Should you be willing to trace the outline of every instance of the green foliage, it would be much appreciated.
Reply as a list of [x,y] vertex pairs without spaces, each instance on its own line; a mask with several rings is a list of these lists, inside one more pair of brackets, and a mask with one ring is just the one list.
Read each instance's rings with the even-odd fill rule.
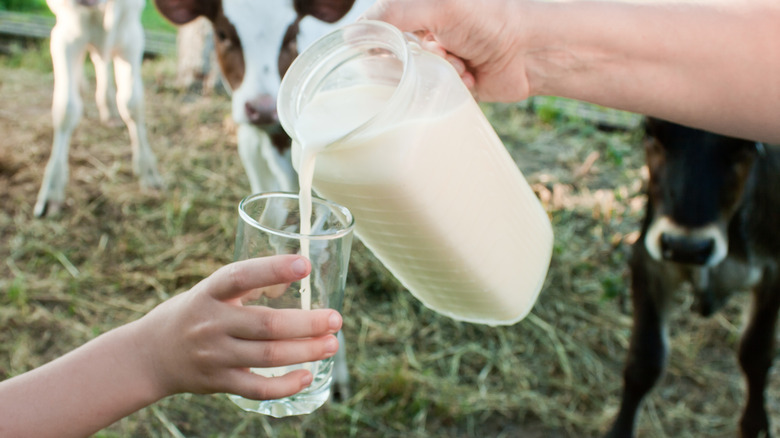
[[176,27],[164,18],[157,10],[152,0],[147,0],[146,6],[143,11],[142,16],[142,25],[148,30],[168,32],[176,32]]
[[6,11],[31,12],[42,12],[49,11],[45,0],[0,0],[0,11],[8,10]]
[[13,279],[7,292],[7,300],[12,304],[20,308],[20,309],[25,307],[27,303],[28,298],[24,278],[22,277],[17,277]]
[[49,43],[47,39],[43,41],[35,41],[19,42],[8,46],[8,54],[0,57],[9,66],[13,68],[24,69],[40,72],[52,72],[52,66],[51,57],[49,51]]
[[612,275],[605,277],[601,280],[601,284],[603,288],[603,293],[602,298],[605,300],[613,300],[617,298],[626,294],[626,285],[624,282],[622,277],[617,275]]

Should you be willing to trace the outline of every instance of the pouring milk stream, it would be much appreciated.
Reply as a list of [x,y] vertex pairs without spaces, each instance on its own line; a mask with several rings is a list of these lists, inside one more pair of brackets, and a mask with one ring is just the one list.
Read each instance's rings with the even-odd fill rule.
[[[281,123],[293,140],[293,164],[299,175],[303,235],[310,231],[311,191],[348,207],[355,215],[357,236],[414,296],[431,309],[458,320],[492,325],[516,323],[529,313],[542,287],[551,258],[553,234],[547,214],[480,109],[448,62],[421,49],[388,23],[361,21],[336,31],[315,42],[295,60],[282,81],[278,104]],[[306,245],[301,251],[308,256]],[[308,286],[304,281],[302,295]]]
[[[297,123],[297,129],[300,135],[297,143],[298,151],[294,160],[299,177],[299,193],[301,221],[301,234],[311,234],[312,196],[312,186],[317,154],[325,148],[366,121],[381,109],[394,90],[394,87],[382,86],[374,87],[355,87],[333,95],[326,93],[319,94],[301,115]],[[301,286],[302,308],[310,311],[310,277],[308,276],[302,280]],[[310,242],[304,238],[301,242],[301,254],[308,258],[310,250]],[[335,113],[339,117],[332,117]]]

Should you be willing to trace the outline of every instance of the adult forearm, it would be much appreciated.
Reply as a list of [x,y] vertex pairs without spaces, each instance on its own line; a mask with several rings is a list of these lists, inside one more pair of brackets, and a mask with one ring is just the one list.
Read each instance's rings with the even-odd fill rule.
[[780,115],[780,3],[766,0],[738,1],[715,0],[704,2],[673,2],[651,4],[584,1],[565,3],[526,3],[526,44],[522,48],[531,95],[554,95],[572,98],[668,119],[728,134],[770,141],[780,141],[780,134],[775,126]]
[[149,380],[148,366],[136,346],[134,323],[106,333],[73,351],[39,368],[0,383],[0,436],[69,437],[81,437],[88,436],[164,396]]

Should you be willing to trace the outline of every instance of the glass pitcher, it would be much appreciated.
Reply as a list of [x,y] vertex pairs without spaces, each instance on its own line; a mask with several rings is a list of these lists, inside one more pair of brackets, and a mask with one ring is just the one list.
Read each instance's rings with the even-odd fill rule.
[[[356,218],[356,235],[411,293],[429,308],[457,320],[494,325],[514,324],[529,313],[541,290],[552,255],[553,231],[547,214],[454,68],[440,57],[421,49],[415,40],[387,23],[365,20],[343,27],[321,38],[298,56],[282,80],[277,106],[281,124],[293,140],[293,165],[306,182],[307,172],[318,195],[349,207]],[[315,156],[313,172],[302,168],[305,156]],[[316,154],[306,154],[316,142]]]

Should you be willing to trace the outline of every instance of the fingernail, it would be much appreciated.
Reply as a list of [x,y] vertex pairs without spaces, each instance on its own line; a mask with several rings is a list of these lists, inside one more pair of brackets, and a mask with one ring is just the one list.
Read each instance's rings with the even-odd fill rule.
[[336,331],[340,329],[342,324],[342,319],[339,313],[338,312],[334,312],[330,315],[329,320],[329,327],[332,331]]
[[338,347],[339,347],[337,339],[333,337],[326,340],[326,344],[325,347],[326,353],[330,354],[334,354],[338,351]]
[[313,375],[310,373],[306,373],[301,379],[300,381],[303,386],[307,386],[311,384],[313,380]]
[[307,269],[306,262],[301,258],[297,258],[291,265],[292,272],[299,276],[304,275],[306,272],[306,267]]

